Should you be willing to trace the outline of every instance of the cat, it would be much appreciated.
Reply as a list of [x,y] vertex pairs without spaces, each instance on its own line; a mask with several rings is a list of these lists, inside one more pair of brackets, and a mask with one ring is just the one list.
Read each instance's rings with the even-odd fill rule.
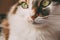
[[[56,11],[59,11],[54,9],[56,8],[57,9],[56,7],[58,6],[56,6],[57,2],[52,2],[47,6],[43,7],[43,5],[41,9],[40,6],[41,8],[41,4],[42,0],[19,0],[15,5],[14,4],[8,14],[8,19],[9,27],[10,31],[8,40],[58,40],[58,37],[56,32],[59,31],[60,27],[59,29],[60,23],[59,25],[60,19],[59,18],[60,16],[55,16],[54,11],[57,15]],[[45,9],[48,10],[46,15],[44,14],[45,12],[44,13]],[[42,12],[42,10],[43,10],[43,11]],[[43,14],[42,15],[42,13],[43,13]]]

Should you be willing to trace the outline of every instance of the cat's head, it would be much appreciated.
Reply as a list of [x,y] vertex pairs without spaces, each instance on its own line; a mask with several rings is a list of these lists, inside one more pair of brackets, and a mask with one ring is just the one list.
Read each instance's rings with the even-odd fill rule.
[[32,21],[33,19],[33,21],[37,21],[38,23],[44,21],[47,17],[48,19],[48,16],[50,12],[50,8],[49,8],[51,4],[51,1],[49,0],[19,0],[19,6],[18,4],[19,8],[18,6],[19,11],[18,9],[19,13],[19,14],[23,14],[23,16]]
[[[51,8],[50,4],[51,6],[51,1],[49,0],[19,0],[18,4],[17,2],[17,7],[16,5],[11,9],[14,9],[13,14],[14,13],[16,15],[20,15],[20,17],[22,17],[28,21],[33,21],[39,23],[43,22],[44,20],[45,22],[46,17],[47,19],[50,12],[50,6]],[[16,7],[15,10],[14,7]]]

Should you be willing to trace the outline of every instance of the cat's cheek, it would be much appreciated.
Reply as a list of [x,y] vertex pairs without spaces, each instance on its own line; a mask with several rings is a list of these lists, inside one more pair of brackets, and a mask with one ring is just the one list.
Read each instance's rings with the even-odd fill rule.
[[28,23],[32,23],[33,21],[34,20],[30,17],[25,17],[25,19]]

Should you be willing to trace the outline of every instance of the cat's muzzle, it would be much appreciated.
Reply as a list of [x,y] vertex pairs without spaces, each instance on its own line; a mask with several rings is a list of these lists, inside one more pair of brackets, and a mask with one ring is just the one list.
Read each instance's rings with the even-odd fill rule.
[[45,20],[44,17],[39,17],[38,15],[38,17],[34,19],[33,24],[42,24],[47,22],[46,18]]

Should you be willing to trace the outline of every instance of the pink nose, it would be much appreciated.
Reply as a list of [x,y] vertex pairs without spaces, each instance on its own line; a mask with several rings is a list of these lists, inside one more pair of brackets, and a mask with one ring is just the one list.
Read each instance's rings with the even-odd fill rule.
[[[32,16],[31,18],[34,20],[39,16],[42,17],[40,15],[36,15],[38,16]],[[43,19],[47,19],[48,17],[49,16],[45,16],[41,18]]]
[[32,11],[33,9],[33,13],[36,13],[32,16],[31,17],[33,20],[37,17],[41,15],[35,12],[38,10],[34,7],[33,7]]
[[36,17],[41,16],[40,14],[36,14],[30,17],[34,20]]
[[36,17],[34,16],[30,17],[34,20]]

